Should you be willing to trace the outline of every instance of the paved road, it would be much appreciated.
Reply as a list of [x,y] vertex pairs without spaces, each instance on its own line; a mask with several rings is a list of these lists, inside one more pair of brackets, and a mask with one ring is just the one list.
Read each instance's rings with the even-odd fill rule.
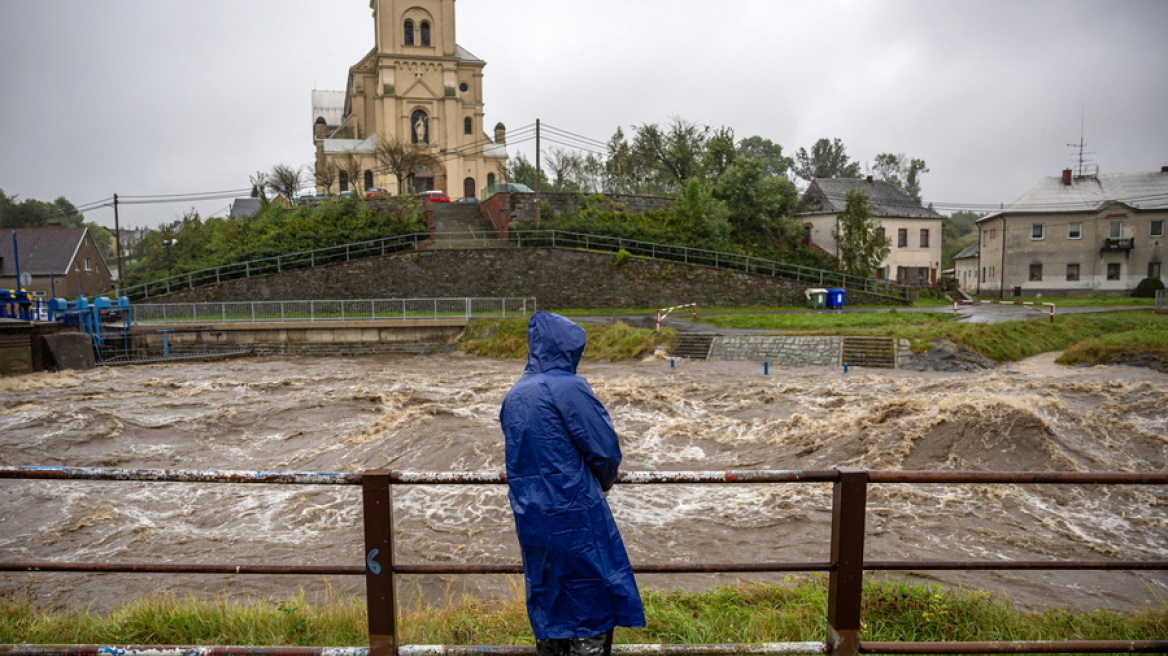
[[[973,323],[995,323],[1030,319],[1050,316],[1050,306],[979,303],[959,305],[956,314],[957,320]],[[729,335],[738,334],[764,334],[776,332],[772,330],[720,328],[700,322],[703,310],[699,310],[696,322],[690,320],[687,312],[681,311],[664,320],[662,325],[674,328],[680,332],[709,332]],[[656,316],[649,315],[586,316],[574,317],[577,321],[610,324],[616,319],[636,327],[652,328],[656,326]],[[1085,314],[1137,310],[1155,311],[1151,305],[1134,306],[1112,306],[1056,308],[1056,316],[1071,314]],[[826,314],[873,313],[889,312],[890,308],[843,308],[832,310],[785,309],[765,312],[773,314],[817,313]],[[942,312],[953,312],[952,306],[896,308],[898,313]],[[723,311],[711,308],[705,312],[721,314],[739,313],[744,314],[759,314],[764,312],[756,311]]]

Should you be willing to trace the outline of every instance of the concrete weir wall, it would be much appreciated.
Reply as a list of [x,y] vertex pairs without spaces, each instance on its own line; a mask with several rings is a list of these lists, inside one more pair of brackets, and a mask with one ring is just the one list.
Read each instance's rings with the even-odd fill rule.
[[[719,336],[714,339],[709,356],[710,360],[727,360],[765,362],[777,367],[804,367],[815,366],[838,367],[843,365],[843,350],[844,336],[787,336],[745,335],[741,336]],[[908,339],[897,339],[894,343],[896,368],[908,367],[921,368],[915,365],[920,357],[912,353]]]
[[[436,320],[387,320],[287,322],[226,323],[203,325],[192,331],[192,326],[176,324],[156,327],[178,331],[169,338],[174,346],[205,346],[219,348],[242,348],[255,355],[294,354],[329,356],[350,356],[386,353],[434,353],[454,344],[466,326],[467,320],[456,318]],[[161,333],[150,338],[152,347],[161,348]]]

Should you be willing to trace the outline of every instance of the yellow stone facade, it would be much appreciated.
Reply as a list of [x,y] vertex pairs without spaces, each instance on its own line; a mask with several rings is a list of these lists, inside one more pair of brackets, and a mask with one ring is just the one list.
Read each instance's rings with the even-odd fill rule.
[[[457,45],[455,0],[371,0],[376,46],[350,70],[346,92],[313,91],[315,160],[318,171],[331,164],[337,171],[335,183],[327,190],[320,175],[316,176],[318,193],[330,193],[333,189],[361,191],[375,186],[393,193],[440,189],[456,199],[464,196],[479,197],[488,185],[504,182],[506,167],[505,128],[498,123],[489,137],[485,126],[483,72],[486,63]],[[416,148],[436,158],[437,166],[416,168],[404,185],[411,188],[399,190],[397,178],[377,157],[378,145],[396,141],[410,148]],[[352,181],[347,170],[360,176]]]

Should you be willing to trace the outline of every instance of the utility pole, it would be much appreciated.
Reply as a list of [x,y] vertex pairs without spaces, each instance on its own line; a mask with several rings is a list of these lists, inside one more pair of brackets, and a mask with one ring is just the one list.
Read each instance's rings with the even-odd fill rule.
[[534,221],[535,229],[540,229],[540,209],[541,201],[540,197],[542,176],[541,169],[541,149],[540,145],[541,135],[540,131],[541,121],[537,117],[536,122],[536,150],[535,157],[536,169],[535,192],[535,208]]
[[124,289],[124,269],[122,251],[122,244],[120,232],[120,226],[118,206],[118,194],[113,194],[113,202],[115,218],[115,244],[118,273],[117,287],[118,291],[118,297],[122,296]]

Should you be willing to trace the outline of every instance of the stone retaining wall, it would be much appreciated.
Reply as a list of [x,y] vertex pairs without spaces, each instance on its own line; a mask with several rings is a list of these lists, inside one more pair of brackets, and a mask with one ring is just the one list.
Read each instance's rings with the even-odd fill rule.
[[[554,248],[505,248],[430,250],[386,256],[226,282],[152,298],[149,303],[178,302],[475,297],[479,298],[536,297],[540,308],[660,308],[691,302],[709,306],[802,306],[805,289],[816,285],[762,275],[629,256],[618,264],[615,254]],[[848,290],[848,304],[889,303],[886,299]]]
[[[709,357],[713,360],[724,360],[766,362],[779,367],[800,367],[815,366],[842,367],[843,337],[835,336],[779,336],[747,335],[743,336],[720,336],[714,339]],[[917,364],[917,356],[911,352],[908,340],[898,339],[895,343],[897,368],[902,367],[909,363]]]

